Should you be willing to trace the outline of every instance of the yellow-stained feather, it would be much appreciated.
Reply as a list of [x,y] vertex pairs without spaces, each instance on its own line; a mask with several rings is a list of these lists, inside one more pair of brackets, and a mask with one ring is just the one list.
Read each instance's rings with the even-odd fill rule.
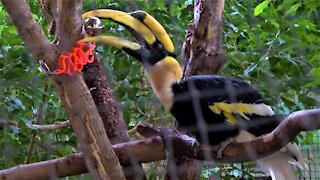
[[155,65],[146,67],[145,66],[146,74],[151,83],[153,89],[162,104],[163,105],[164,105],[166,109],[170,109],[172,105],[172,99],[173,93],[171,88],[172,84],[180,81],[182,77],[182,73],[180,65],[176,59],[170,56],[167,56],[162,60],[156,63]]
[[251,120],[244,114],[255,114],[263,116],[270,116],[274,115],[274,113],[271,107],[265,104],[256,104],[236,103],[231,103],[220,102],[216,103],[213,103],[213,105],[209,105],[210,110],[215,113],[220,115],[222,111],[226,117],[228,122],[232,124],[236,123],[236,119],[234,118],[233,114],[238,114],[242,117],[248,120]]
[[136,50],[140,49],[141,47],[139,44],[129,41],[119,37],[112,36],[100,35],[101,36],[87,37],[85,38],[80,40],[80,42],[99,42],[103,43],[108,44],[115,47],[119,49],[121,49],[124,47],[129,49]]
[[94,17],[99,17],[108,18],[121,23],[131,28],[141,34],[148,44],[153,44],[156,40],[156,39],[152,31],[144,24],[137,19],[126,13],[121,11],[108,9],[98,9],[100,10],[95,10],[87,12],[82,15],[82,18],[86,18],[96,16]]
[[171,53],[174,53],[174,45],[171,39],[166,31],[162,25],[153,17],[147,13],[143,11],[137,11],[132,13],[142,13],[145,15],[143,21],[151,30],[156,37],[167,51]]
[[236,124],[237,122],[237,121],[233,115],[232,113],[224,112],[223,111],[224,116],[225,116],[227,121],[231,124]]

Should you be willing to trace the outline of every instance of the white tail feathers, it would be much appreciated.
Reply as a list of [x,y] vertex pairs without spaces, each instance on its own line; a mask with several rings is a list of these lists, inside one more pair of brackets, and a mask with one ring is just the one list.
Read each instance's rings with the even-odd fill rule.
[[[295,165],[299,168],[303,170],[307,170],[309,169],[307,165],[304,161],[300,152],[297,145],[294,143],[288,143],[288,145],[280,151],[274,153],[266,157],[262,158],[257,161],[260,165],[266,168],[270,171],[271,176],[273,180],[293,180],[297,179],[297,178],[292,169],[290,163]],[[290,156],[284,152],[282,151],[288,151],[290,155],[291,154],[295,156],[295,159]]]
[[268,156],[258,160],[257,162],[262,166],[266,168],[270,171],[271,176],[273,180],[293,180],[297,179],[293,172],[289,163],[290,157],[283,152],[279,151]]
[[[290,142],[283,148],[281,150],[274,153],[266,157],[257,160],[258,164],[263,167],[268,169],[270,172],[271,176],[273,180],[293,180],[297,179],[292,169],[290,164],[294,164],[295,165],[302,170],[309,170],[308,166],[307,165],[304,161],[298,147],[295,143]],[[248,132],[243,130],[241,130],[239,134],[235,139],[238,142],[245,142],[256,138],[254,136]]]
[[295,165],[302,170],[309,170],[309,167],[308,166],[303,159],[298,147],[296,143],[288,143],[286,147],[285,146],[285,150],[289,151],[291,153],[295,156],[296,160],[292,158],[289,162]]

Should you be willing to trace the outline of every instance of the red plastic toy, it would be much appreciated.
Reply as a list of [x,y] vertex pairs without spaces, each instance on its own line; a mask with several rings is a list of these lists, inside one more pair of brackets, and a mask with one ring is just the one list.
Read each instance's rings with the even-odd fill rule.
[[65,54],[61,54],[58,59],[58,69],[53,72],[53,73],[57,75],[62,74],[68,74],[70,75],[76,72],[81,72],[83,68],[83,66],[94,61],[94,56],[93,52],[96,46],[94,44],[90,43],[81,42],[77,42],[75,46],[69,52]]

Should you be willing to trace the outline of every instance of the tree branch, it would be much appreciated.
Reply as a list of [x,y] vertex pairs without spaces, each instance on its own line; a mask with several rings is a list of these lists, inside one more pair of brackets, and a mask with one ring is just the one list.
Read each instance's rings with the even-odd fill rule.
[[[283,147],[302,131],[316,130],[320,128],[320,109],[300,111],[293,113],[282,121],[280,125],[272,132],[266,135],[259,137],[252,141],[243,143],[231,143],[223,150],[221,158],[217,156],[216,147],[205,147],[201,146],[195,148],[195,139],[170,128],[145,124],[139,126],[138,131],[142,133],[145,137],[150,137],[149,139],[130,142],[113,145],[113,149],[122,165],[129,164],[132,157],[140,163],[144,163],[166,159],[165,150],[173,149],[174,156],[183,156],[195,159],[222,162],[240,162],[254,160],[266,156],[275,152]],[[25,178],[40,179],[45,179],[53,177],[62,177],[80,174],[87,171],[84,163],[82,154],[76,154],[54,160],[45,161],[27,165],[21,165],[0,171],[0,179],[21,179]]]
[[47,125],[41,125],[35,124],[28,126],[28,127],[32,129],[36,128],[38,130],[58,130],[63,128],[66,127],[70,126],[70,121],[68,120],[64,121],[57,121],[53,124]]
[[[53,76],[54,82],[67,113],[70,120],[70,123],[76,135],[82,151],[85,156],[85,161],[88,168],[94,179],[125,179],[121,166],[113,150],[103,125],[101,118],[87,86],[83,78],[81,73],[76,73],[71,76],[67,75],[57,76]],[[51,0],[57,3],[51,3],[52,7],[50,8],[56,25],[56,36],[58,40],[57,49],[63,53],[68,52],[75,42],[81,39],[82,27],[82,21],[81,17],[82,11],[82,0]]]
[[271,154],[279,150],[295,138],[294,137],[303,131],[310,131],[320,129],[320,109],[314,109],[310,110],[307,110],[295,112],[285,118],[275,130],[268,134],[258,137],[253,141],[241,143],[231,142],[224,150],[219,158],[217,154],[217,147],[213,146],[212,147],[206,146],[200,146],[196,148],[194,146],[195,139],[168,128],[160,126],[154,126],[147,124],[140,125],[138,130],[144,137],[161,136],[166,141],[172,142],[174,154],[178,156],[185,156],[196,159],[203,160],[213,160],[219,162],[228,162],[228,163],[248,161],[258,159]]
[[[45,161],[26,165],[20,165],[4,170],[0,170],[0,179],[54,179],[58,177],[63,177],[81,174],[87,172],[87,170],[82,153],[78,153],[72,155],[52,160]],[[113,145],[113,148],[119,159],[122,165],[127,165],[131,163],[132,158],[139,160],[141,163],[153,161],[162,160],[166,158],[166,157],[161,137],[155,137],[142,141],[137,141]],[[41,171],[38,170],[41,169]]]

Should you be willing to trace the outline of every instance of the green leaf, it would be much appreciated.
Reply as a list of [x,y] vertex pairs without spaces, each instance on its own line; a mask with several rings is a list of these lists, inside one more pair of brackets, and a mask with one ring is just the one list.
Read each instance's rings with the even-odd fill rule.
[[264,9],[268,6],[271,1],[272,0],[266,0],[262,2],[255,7],[254,12],[254,16],[257,16],[262,13]]
[[285,16],[290,15],[288,14],[293,15],[294,15],[299,7],[301,6],[301,3],[298,3],[294,5],[290,7],[290,8],[285,14]]
[[272,25],[278,29],[280,28],[280,26],[278,22],[274,19],[271,19],[269,20]]

